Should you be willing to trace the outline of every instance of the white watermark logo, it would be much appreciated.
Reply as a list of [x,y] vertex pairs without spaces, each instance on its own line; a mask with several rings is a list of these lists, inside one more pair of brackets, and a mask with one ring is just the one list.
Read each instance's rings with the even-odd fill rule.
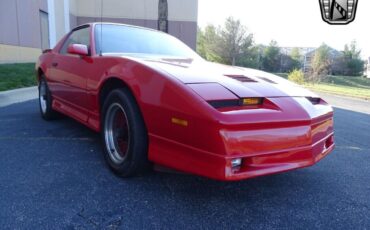
[[358,0],[319,0],[320,4],[322,17],[324,21],[330,24],[335,25],[345,25],[350,23],[354,21],[355,19],[358,2]]

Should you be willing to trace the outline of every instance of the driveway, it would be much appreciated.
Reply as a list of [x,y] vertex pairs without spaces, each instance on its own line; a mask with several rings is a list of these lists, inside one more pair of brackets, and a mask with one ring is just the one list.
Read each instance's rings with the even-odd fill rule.
[[70,119],[66,118],[51,122],[43,121],[40,117],[36,100],[29,101],[0,108],[0,222],[2,229],[193,229],[266,229],[270,228],[299,229],[370,229],[370,115],[363,113],[340,109],[335,109],[336,150],[322,161],[313,167],[276,175],[238,182],[225,183],[189,175],[152,172],[141,177],[122,179],[113,175],[106,165],[102,156],[99,135]]

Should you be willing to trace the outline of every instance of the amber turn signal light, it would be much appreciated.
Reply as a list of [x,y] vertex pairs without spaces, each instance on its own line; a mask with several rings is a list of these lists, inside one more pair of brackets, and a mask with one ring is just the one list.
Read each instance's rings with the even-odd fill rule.
[[261,105],[263,100],[262,98],[243,98],[242,101],[242,105],[248,106],[257,105]]
[[188,126],[188,121],[186,120],[184,120],[173,117],[171,120],[173,124],[176,124],[182,126],[186,126],[184,127]]

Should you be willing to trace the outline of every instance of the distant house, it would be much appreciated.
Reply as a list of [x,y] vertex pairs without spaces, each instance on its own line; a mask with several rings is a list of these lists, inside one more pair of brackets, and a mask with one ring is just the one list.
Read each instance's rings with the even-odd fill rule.
[[[315,55],[316,51],[319,48],[311,47],[282,47],[281,49],[281,53],[285,55],[289,55],[292,53],[293,49],[298,49],[301,56],[301,61],[302,65],[301,68],[304,73],[311,73],[312,71],[312,62]],[[332,61],[342,55],[343,54],[339,51],[330,47],[329,48],[329,57]],[[284,61],[282,61],[282,66],[284,66]]]
[[[306,73],[310,73],[313,71],[312,64],[317,48],[308,52],[304,55],[303,70]],[[329,58],[331,62],[336,59],[343,55],[342,52],[339,51],[333,48],[329,47]],[[331,73],[331,70],[330,71]]]
[[369,57],[366,64],[366,68],[365,75],[368,77],[366,78],[370,78],[370,57]]
[[[282,54],[289,55],[292,51],[294,49],[298,49],[300,54],[302,58],[301,60],[302,66],[301,68],[303,72],[308,73],[312,72],[312,62],[316,52],[317,48],[313,47],[283,47],[280,49]],[[342,53],[339,51],[330,47],[329,48],[329,57],[332,61],[333,60],[340,56]],[[284,67],[284,62],[283,65]]]
[[290,64],[291,59],[285,57],[289,57],[294,49],[298,49],[301,58],[300,62],[302,63],[301,69],[305,69],[304,68],[306,61],[306,54],[316,50],[316,48],[312,47],[281,47],[280,51],[283,57],[286,59],[282,58],[281,63],[281,72],[289,71],[289,67],[291,63]]

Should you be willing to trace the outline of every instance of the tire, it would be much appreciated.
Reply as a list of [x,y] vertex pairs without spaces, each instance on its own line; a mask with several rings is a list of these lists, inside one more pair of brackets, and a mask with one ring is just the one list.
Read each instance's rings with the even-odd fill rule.
[[110,93],[104,102],[102,110],[101,120],[102,128],[101,133],[104,151],[104,157],[110,168],[118,175],[122,177],[131,177],[143,173],[149,168],[148,153],[148,139],[147,130],[139,108],[134,98],[127,88],[114,90]]
[[43,119],[49,121],[54,119],[57,118],[57,114],[58,115],[56,111],[52,109],[52,96],[47,84],[47,83],[44,77],[42,76],[40,80],[38,90],[39,88],[39,107],[41,115]]

